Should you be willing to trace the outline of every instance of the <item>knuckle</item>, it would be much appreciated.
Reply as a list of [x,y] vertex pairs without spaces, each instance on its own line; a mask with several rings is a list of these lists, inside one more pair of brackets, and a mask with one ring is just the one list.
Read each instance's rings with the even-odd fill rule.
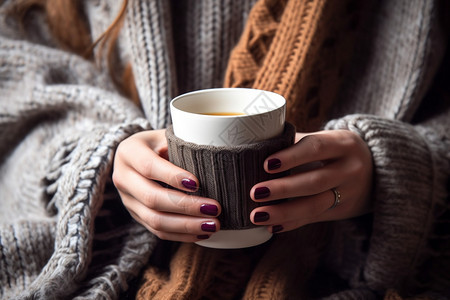
[[161,231],[162,227],[162,217],[157,214],[149,214],[144,217],[144,222],[153,229],[157,231]]
[[119,172],[116,170],[114,170],[112,176],[112,180],[114,185],[118,190],[122,190],[124,187],[124,185],[121,172]]
[[364,163],[360,160],[356,160],[356,158],[352,163],[352,167],[350,169],[353,174],[359,175],[363,173],[366,169],[366,167]]
[[310,217],[311,218],[315,218],[321,214],[324,211],[323,206],[320,202],[321,201],[310,201],[310,205],[308,205],[308,214]]
[[319,153],[323,151],[324,147],[324,143],[322,139],[319,135],[309,135],[307,136],[306,136],[308,144],[309,142],[310,144],[312,149],[315,153]]
[[289,193],[289,189],[288,185],[285,181],[281,180],[280,180],[278,181],[277,182],[276,190],[277,194],[279,194],[284,195]]
[[146,207],[153,208],[153,209],[157,207],[157,198],[156,194],[153,190],[149,190],[145,192],[143,196],[142,201]]
[[322,185],[322,186],[327,184],[325,176],[324,177],[323,172],[312,172],[306,177],[307,179],[307,186],[312,187],[314,187],[318,185],[318,184]]
[[152,173],[154,165],[154,160],[150,159],[146,159],[148,160],[141,161],[140,164],[140,171],[143,176],[147,178],[152,178]]
[[280,209],[279,208],[276,212],[275,210],[275,215],[280,219],[278,220],[289,221],[292,217],[290,215],[289,211],[284,210]]
[[182,201],[180,201],[179,206],[182,213],[186,215],[190,215],[192,210],[191,207],[192,207],[191,203],[192,202],[188,200],[189,196],[188,195],[184,195],[182,198]]
[[[168,201],[169,201],[174,205],[179,205],[177,204],[181,201],[180,198],[180,194],[178,192],[168,189],[166,189],[167,193]],[[182,195],[181,197],[183,197]]]
[[194,232],[193,227],[190,223],[186,221],[187,222],[183,222],[183,233],[192,233]]
[[200,210],[198,207],[198,205],[195,205],[197,202],[195,197],[191,195],[187,194],[183,194],[182,198],[179,203],[180,210],[181,210],[183,214],[188,215],[196,215]]
[[127,140],[126,139],[119,143],[118,147],[117,145],[116,153],[116,157],[119,156],[121,157],[123,152],[125,152],[123,148],[124,148],[127,142]]
[[170,238],[168,233],[160,231],[153,231],[154,234],[159,238],[163,240],[169,240]]
[[340,132],[340,140],[343,147],[350,150],[354,149],[359,145],[360,141],[360,137],[355,133],[351,131],[347,130],[344,131],[344,130]]
[[122,157],[126,157],[126,154],[129,153],[133,139],[134,139],[133,136],[130,136],[119,143],[116,150],[116,156]]
[[184,214],[188,214],[189,210],[189,207],[188,202],[186,199],[190,196],[182,192],[169,192],[169,198],[172,203],[172,204],[176,206],[178,212]]

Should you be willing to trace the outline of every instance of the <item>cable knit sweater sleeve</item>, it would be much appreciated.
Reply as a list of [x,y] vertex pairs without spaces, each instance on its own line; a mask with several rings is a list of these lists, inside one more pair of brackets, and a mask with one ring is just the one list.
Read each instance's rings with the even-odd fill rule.
[[439,127],[413,126],[397,121],[369,115],[350,115],[338,120],[330,122],[327,126],[328,129],[348,129],[358,133],[367,143],[373,155],[374,169],[373,222],[367,257],[360,277],[353,278],[357,281],[363,279],[372,290],[382,290],[390,286],[398,286],[411,284],[425,258],[430,254],[430,239],[435,237],[433,233],[436,217],[444,212],[448,205],[445,201],[446,193],[445,186],[449,175],[450,161],[448,150],[450,146],[450,136],[444,130],[450,128],[450,112],[448,109],[443,115]]
[[[0,298],[73,299],[116,299],[129,289],[130,280],[136,278],[152,252],[156,239],[150,232],[133,221],[121,203],[111,181],[111,173],[115,148],[123,139],[136,132],[152,128],[162,128],[171,122],[167,106],[177,89],[177,79],[174,61],[174,48],[185,63],[181,66],[196,71],[195,76],[190,72],[179,72],[180,91],[219,86],[230,49],[239,37],[246,15],[254,0],[238,1],[227,0],[218,5],[213,1],[168,2],[164,0],[130,1],[118,42],[118,55],[123,61],[132,63],[135,80],[141,101],[142,111],[117,91],[106,69],[98,67],[95,63],[59,49],[46,25],[46,20],[39,10],[28,14],[25,27],[6,13],[17,1],[0,1],[0,141],[0,266]],[[81,1],[94,39],[101,35],[112,22],[118,12],[122,1]],[[175,32],[181,42],[173,47],[171,23],[181,24]],[[186,12],[190,19],[171,19],[171,12]],[[211,53],[221,53],[211,61]]]
[[51,47],[45,38],[33,43],[22,38],[13,20],[5,17],[3,9],[8,5],[7,1],[0,9],[0,141],[0,298],[5,299],[64,299],[76,297],[98,299],[99,295],[110,298],[117,298],[120,290],[124,290],[130,278],[135,276],[148,257],[155,240],[148,231],[132,223],[121,222],[112,230],[105,229],[106,223],[94,230],[94,221],[99,224],[102,212],[105,220],[107,211],[102,208],[106,196],[103,191],[108,187],[115,146],[130,134],[150,127],[141,112],[129,101],[118,95],[108,77],[92,63],[77,56]]
[[[448,229],[443,230],[442,220],[448,226],[448,192],[448,184],[450,169],[450,104],[448,100],[448,50],[446,60],[441,59],[445,34],[439,37],[436,12],[438,8],[429,2],[422,6],[387,1],[380,5],[376,13],[382,15],[378,29],[390,26],[386,21],[393,15],[403,14],[402,20],[394,30],[403,30],[404,43],[399,43],[395,34],[385,35],[374,30],[366,33],[365,39],[370,39],[370,48],[366,48],[364,52],[374,51],[369,61],[357,61],[358,66],[349,78],[350,86],[343,94],[343,102],[340,109],[343,116],[327,123],[325,129],[347,129],[358,133],[367,143],[372,153],[374,166],[373,207],[373,220],[367,228],[370,235],[364,246],[361,220],[338,222],[337,227],[343,232],[341,243],[348,244],[335,251],[345,253],[337,264],[343,277],[350,278],[353,288],[363,286],[379,292],[391,287],[401,287],[407,292],[414,292],[413,288],[419,288],[418,280],[435,290],[448,292],[446,284],[450,278],[444,271],[450,267],[448,258],[434,256],[437,251],[431,247],[437,244],[448,245]],[[345,115],[344,111],[353,101],[357,101],[356,110],[367,113]],[[433,66],[442,66],[441,72],[429,73]],[[450,249],[439,249],[440,253],[449,253]],[[401,59],[394,53],[404,53]],[[424,37],[420,39],[412,39],[417,36]],[[367,41],[363,40],[361,50]],[[355,238],[348,240],[349,234]],[[434,84],[428,85],[433,78]]]

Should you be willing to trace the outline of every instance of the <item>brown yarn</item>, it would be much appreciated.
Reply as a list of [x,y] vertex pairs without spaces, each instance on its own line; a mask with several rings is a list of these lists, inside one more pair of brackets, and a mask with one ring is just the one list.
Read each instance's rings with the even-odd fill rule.
[[154,266],[149,266],[145,271],[143,275],[143,282],[137,294],[136,299],[151,299],[155,300],[176,299],[184,299],[188,300],[195,299],[212,299],[217,300],[224,299],[236,299],[243,291],[256,261],[260,258],[261,254],[265,248],[264,245],[249,249],[221,250],[205,248],[194,244],[186,244],[181,244],[170,263],[170,274]]
[[10,15],[17,18],[24,32],[27,33],[28,27],[33,25],[29,23],[29,15],[36,11],[41,11],[45,13],[45,17],[53,37],[55,37],[59,47],[65,50],[73,52],[82,56],[92,43],[89,25],[80,1],[50,0],[17,0],[11,8]]
[[[224,83],[225,87],[249,87],[272,91],[282,94],[287,100],[288,108],[287,119],[301,131],[317,130],[327,118],[331,106],[335,100],[340,81],[345,74],[344,66],[350,58],[356,35],[357,19],[360,8],[355,0],[338,1],[314,0],[260,0],[255,5],[250,14],[244,31],[238,44],[231,53]],[[275,236],[269,243],[257,247],[232,251],[201,248],[195,245],[184,245],[175,253],[170,267],[171,272],[163,287],[153,283],[158,274],[151,265],[146,271],[138,299],[232,299],[236,298],[251,299],[298,299],[307,296],[307,282],[314,271],[331,232],[327,223],[307,225],[302,228]],[[226,267],[224,257],[233,256],[233,264],[228,268],[229,278],[240,278],[234,286],[225,280],[222,271]],[[248,264],[250,256],[255,260]]]
[[356,36],[356,29],[360,14],[361,3],[352,0],[342,1],[309,0],[297,1],[282,1],[268,0],[257,2],[250,14],[247,26],[238,44],[231,54],[224,84],[231,87],[250,87],[277,92],[287,98],[287,120],[293,124],[301,131],[307,131],[318,130],[328,116],[330,108],[335,100],[340,82],[345,74],[345,65],[350,59]]
[[100,37],[93,41],[89,24],[85,15],[84,9],[81,1],[53,0],[17,0],[8,13],[11,17],[16,18],[25,35],[31,37],[33,33],[29,34],[29,31],[33,32],[33,24],[29,24],[30,20],[29,16],[34,13],[39,12],[43,13],[48,24],[50,32],[59,48],[75,53],[87,59],[94,59],[94,49],[98,46],[97,58],[101,59],[105,56],[111,78],[121,93],[132,100],[138,106],[140,106],[140,100],[136,87],[132,70],[130,63],[122,65],[118,56],[117,45],[117,40],[122,27],[125,13],[128,4],[128,0],[123,0],[121,9],[115,19]]
[[399,295],[399,294],[396,290],[392,290],[392,289],[387,291],[383,299],[384,300],[429,300],[433,299],[433,298],[426,296],[418,296],[405,298]]

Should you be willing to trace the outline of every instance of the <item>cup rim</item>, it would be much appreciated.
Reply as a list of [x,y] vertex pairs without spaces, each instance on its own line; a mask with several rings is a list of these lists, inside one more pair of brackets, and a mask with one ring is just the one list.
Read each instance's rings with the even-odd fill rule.
[[259,92],[267,93],[273,95],[277,100],[281,100],[281,103],[276,103],[276,107],[268,112],[272,112],[283,108],[286,104],[286,99],[281,95],[277,93],[265,90],[249,88],[211,88],[205,89],[197,90],[181,94],[177,96],[170,101],[170,109],[176,110],[189,115],[194,115],[201,118],[212,118],[216,119],[221,118],[221,119],[234,118],[245,118],[258,116],[266,113],[269,111],[265,111],[258,113],[247,115],[249,114],[235,115],[210,115],[199,113],[187,111],[176,106],[176,102],[181,100],[181,99],[199,94],[214,92],[235,92],[240,90],[244,91]]

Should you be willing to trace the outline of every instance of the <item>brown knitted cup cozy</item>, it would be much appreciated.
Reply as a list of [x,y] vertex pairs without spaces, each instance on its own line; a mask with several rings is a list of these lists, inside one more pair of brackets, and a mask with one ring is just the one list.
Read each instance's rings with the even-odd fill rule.
[[295,129],[293,125],[286,123],[284,131],[280,136],[260,142],[236,146],[222,146],[200,145],[184,141],[174,135],[172,125],[166,131],[166,136],[168,141],[169,159],[172,163],[194,174],[199,179],[200,187],[194,194],[215,199],[222,205],[222,212],[219,218],[222,229],[245,229],[253,227],[249,217],[251,211],[257,207],[269,203],[256,203],[250,197],[250,190],[255,183],[285,176],[287,172],[272,174],[267,173],[263,168],[264,160],[270,155],[294,143]]

